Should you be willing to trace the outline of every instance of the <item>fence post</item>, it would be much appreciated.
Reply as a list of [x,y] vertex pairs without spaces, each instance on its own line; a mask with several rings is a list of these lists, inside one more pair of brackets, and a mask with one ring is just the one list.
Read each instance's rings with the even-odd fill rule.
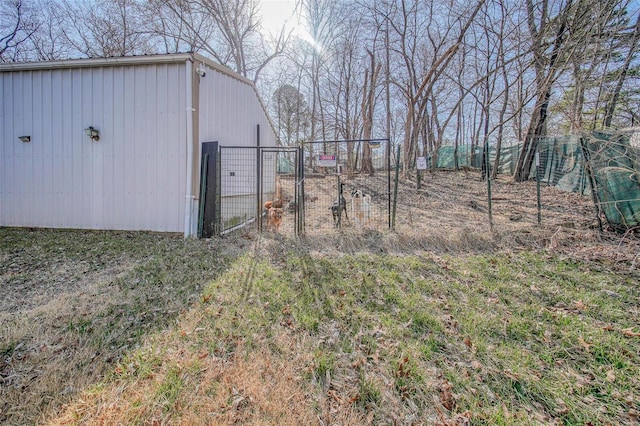
[[386,163],[387,169],[386,167],[387,175],[387,190],[388,204],[387,208],[388,218],[388,228],[391,229],[392,227],[391,202],[392,204],[391,197],[391,151],[390,138],[387,138],[386,143],[387,143],[386,150]]
[[485,161],[484,166],[484,170],[485,174],[484,177],[487,182],[488,209],[488,215],[490,227],[490,230],[493,231],[492,204],[492,199],[491,176],[489,156],[489,145],[486,141],[484,149],[484,154],[483,156]]
[[222,158],[222,147],[218,145],[216,151],[215,162],[216,160],[215,171],[216,175],[215,180],[216,186],[215,191],[216,203],[215,201],[214,232],[216,235],[220,236],[222,232],[222,205],[221,207],[222,199],[222,187],[221,180],[222,176],[221,172]]
[[392,214],[392,229],[395,230],[396,219],[397,203],[398,186],[400,159],[400,146],[398,146],[397,151],[396,163],[395,172],[394,195]]
[[260,125],[257,123],[256,146],[256,212],[256,218],[258,231],[261,232],[262,230],[262,166],[262,152],[260,148]]
[[536,177],[537,200],[537,221],[538,225],[541,225],[541,194],[540,185],[541,181],[540,176],[540,156],[538,150],[535,155]]
[[591,193],[600,234],[602,234],[603,230],[603,226],[601,218],[601,214],[599,206],[595,179],[593,175],[593,171],[591,167],[590,158],[590,153],[588,149],[587,143],[584,137],[580,137],[580,143],[583,154],[585,165],[584,163],[584,168],[588,178],[589,184],[591,188]]
[[203,231],[204,215],[206,197],[207,187],[208,165],[209,158],[209,154],[207,152],[204,156],[201,172],[200,182],[201,186],[200,193],[200,202],[198,218],[198,223],[197,238],[202,238]]
[[297,218],[296,223],[296,234],[299,236],[303,234],[304,230],[305,206],[304,176],[304,146],[300,145],[297,150],[297,165],[296,180],[297,178],[296,186],[300,184],[300,191],[301,193],[299,203],[296,203]]

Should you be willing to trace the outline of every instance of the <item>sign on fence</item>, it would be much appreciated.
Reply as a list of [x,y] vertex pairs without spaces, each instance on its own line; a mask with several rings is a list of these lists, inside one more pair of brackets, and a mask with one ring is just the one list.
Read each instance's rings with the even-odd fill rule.
[[417,170],[426,170],[427,168],[427,161],[426,157],[417,157],[416,162],[417,160]]
[[317,166],[322,167],[335,167],[337,163],[336,160],[336,155],[334,155],[322,154],[318,156]]

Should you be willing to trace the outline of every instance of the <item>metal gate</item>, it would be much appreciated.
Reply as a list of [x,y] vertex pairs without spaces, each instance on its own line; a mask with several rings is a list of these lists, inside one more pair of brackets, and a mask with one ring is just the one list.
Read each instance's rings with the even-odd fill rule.
[[359,232],[370,230],[384,230],[391,227],[391,179],[390,146],[388,139],[314,141],[303,144],[303,151],[304,198],[305,202],[304,213],[305,234],[324,233],[332,229],[347,229]]
[[[301,149],[297,147],[273,147],[261,149],[261,159],[259,171],[260,198],[258,204],[263,212],[258,223],[260,230],[288,234],[300,235],[304,233],[304,177],[301,165]],[[266,207],[268,206],[275,210],[269,211]]]
[[[301,164],[301,148],[226,146],[219,147],[203,143],[201,173],[200,210],[198,236],[209,237],[213,235],[223,235],[232,231],[253,226],[259,229],[288,234],[299,235],[303,233],[303,171]],[[267,202],[271,203],[271,208],[282,209],[277,211],[280,217],[277,227],[267,226],[268,210],[264,207]]]

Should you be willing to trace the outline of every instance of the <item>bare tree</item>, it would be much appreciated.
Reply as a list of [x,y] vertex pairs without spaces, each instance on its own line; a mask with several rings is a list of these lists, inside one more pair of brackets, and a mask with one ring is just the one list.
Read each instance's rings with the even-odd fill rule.
[[27,15],[25,3],[21,0],[0,0],[0,62],[16,61],[20,59],[22,53],[20,49],[25,43],[37,30],[38,26],[31,21]]
[[309,109],[306,101],[303,96],[296,87],[288,84],[284,84],[275,91],[273,95],[276,113],[276,120],[279,130],[281,139],[286,146],[292,146],[300,142],[300,129],[304,132],[309,127],[310,115]]
[[[294,65],[295,71],[291,71],[288,67],[283,67],[280,72],[284,74],[294,74],[298,89],[305,92],[309,101],[309,127],[304,139],[314,141],[319,139],[327,140],[329,132],[335,128],[335,115],[330,116],[332,108],[327,108],[326,104],[331,102],[329,92],[331,85],[333,50],[335,43],[335,32],[339,30],[344,14],[338,13],[342,7],[346,7],[329,0],[299,0],[296,17],[303,23],[302,27],[307,29],[293,35],[293,41],[289,45],[284,56],[286,60]],[[316,150],[325,153],[329,152],[329,147],[326,143],[322,145],[316,144],[308,144],[304,146],[308,149],[307,157],[311,167]]]
[[219,63],[229,67],[245,77],[257,82],[262,71],[272,60],[282,55],[292,33],[284,28],[270,40],[266,40],[260,31],[259,5],[256,0],[153,0],[154,8],[163,11],[163,19],[156,24],[157,30],[171,29],[170,37],[179,40],[211,57]]
[[[332,118],[334,129],[335,139],[343,139],[350,140],[359,139],[362,128],[361,100],[362,92],[362,80],[358,77],[363,74],[359,55],[359,28],[353,25],[349,30],[340,36],[340,40],[336,44],[335,57],[333,63],[334,67],[328,89],[333,105]],[[347,142],[346,147],[348,173],[353,173],[358,159],[356,155],[357,151],[355,142]]]
[[147,33],[143,29],[141,19],[142,15],[138,3],[134,0],[100,0],[92,3],[76,2],[65,0],[61,4],[67,17],[63,30],[66,42],[82,56],[91,57],[115,57],[140,54],[148,54],[153,52]]
[[207,41],[214,39],[216,32],[215,22],[207,14],[193,8],[190,3],[182,0],[177,1],[161,0],[149,0],[144,6],[145,28],[165,53],[194,52],[205,50]]
[[[434,85],[442,75],[460,48],[465,35],[485,1],[481,0],[474,5],[465,13],[444,21],[433,9],[434,3],[430,3],[428,13],[419,13],[415,3],[409,8],[403,0],[398,14],[399,19],[391,24],[399,40],[398,52],[404,65],[407,78],[403,84],[399,86],[405,96],[407,109],[404,132],[403,155],[403,172],[405,176],[415,158],[417,137],[421,127],[418,117],[424,116],[424,111],[429,103]],[[425,58],[426,49],[418,40],[418,33],[426,28],[430,46],[431,58]],[[419,17],[430,19],[430,22],[419,22]],[[421,55],[426,61],[418,62]],[[443,20],[446,28],[440,28]],[[438,161],[434,154],[432,161]]]
[[[362,100],[363,138],[366,141],[372,138],[372,134],[375,104],[377,84],[381,69],[382,63],[377,61],[374,54],[371,50],[367,49],[367,53],[369,57],[369,65],[365,70]],[[375,174],[372,160],[371,149],[369,143],[365,142],[362,145],[362,164],[361,173],[371,175]]]
[[47,61],[65,59],[70,58],[70,46],[65,39],[65,35],[63,31],[67,17],[64,11],[57,2],[50,0],[34,0],[34,8],[38,10],[32,19],[36,20],[38,28],[31,36],[29,40],[30,49],[32,53],[32,59],[40,61]]
[[610,127],[613,119],[614,112],[617,106],[621,91],[625,80],[629,72],[631,64],[634,58],[640,39],[640,12],[638,12],[637,19],[632,33],[630,37],[628,52],[622,65],[617,74],[616,82],[611,94],[609,100],[605,109],[605,113],[603,121],[603,125],[605,128]]
[[569,37],[580,34],[578,26],[585,24],[581,17],[584,8],[590,5],[580,0],[575,4],[570,0],[561,0],[556,14],[554,16],[548,0],[543,0],[534,4],[533,0],[527,0],[527,20],[532,42],[531,49],[534,61],[536,88],[536,101],[514,173],[515,181],[523,181],[528,179],[540,137],[546,134],[546,127],[552,90],[554,84],[564,70],[569,59],[580,45]]

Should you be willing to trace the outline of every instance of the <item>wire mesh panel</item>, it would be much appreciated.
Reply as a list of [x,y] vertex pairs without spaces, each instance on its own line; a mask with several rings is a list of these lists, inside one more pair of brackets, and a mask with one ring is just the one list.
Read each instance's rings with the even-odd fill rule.
[[612,228],[623,232],[640,226],[640,148],[632,145],[630,135],[620,134],[595,133],[582,139],[582,146],[587,165],[586,170],[589,175],[594,192],[594,198],[599,208]]
[[257,217],[261,211],[258,207],[258,192],[259,186],[258,177],[259,151],[257,147],[220,147],[220,216],[219,221],[221,234],[255,223]]
[[598,214],[598,220],[600,225],[604,217],[611,228],[623,232],[640,226],[640,169],[639,165],[640,149],[632,142],[634,134],[616,133],[603,133],[595,132],[590,134],[540,138],[537,145],[539,160],[537,171],[541,182],[568,191],[583,194],[591,194]]
[[539,155],[539,165],[538,170],[541,183],[557,187],[565,191],[583,194],[588,194],[590,190],[587,177],[585,173],[583,152],[581,146],[581,138],[577,135],[571,135],[569,136],[540,138],[537,147]]
[[261,216],[260,228],[264,231],[293,235],[302,233],[300,212],[303,207],[300,201],[302,180],[299,165],[299,148],[271,148],[262,150],[261,177],[261,204],[264,210]]
[[304,189],[304,220],[305,234],[324,233],[340,229],[362,232],[373,229],[378,230],[388,229],[390,225],[390,174],[388,144],[387,139],[377,140],[329,141],[306,142],[303,147]]
[[300,211],[303,207],[299,200],[301,192],[301,170],[299,164],[300,148],[250,147],[227,147],[220,147],[219,176],[219,198],[216,222],[220,235],[251,226],[263,231],[293,234],[301,234],[302,228]]

